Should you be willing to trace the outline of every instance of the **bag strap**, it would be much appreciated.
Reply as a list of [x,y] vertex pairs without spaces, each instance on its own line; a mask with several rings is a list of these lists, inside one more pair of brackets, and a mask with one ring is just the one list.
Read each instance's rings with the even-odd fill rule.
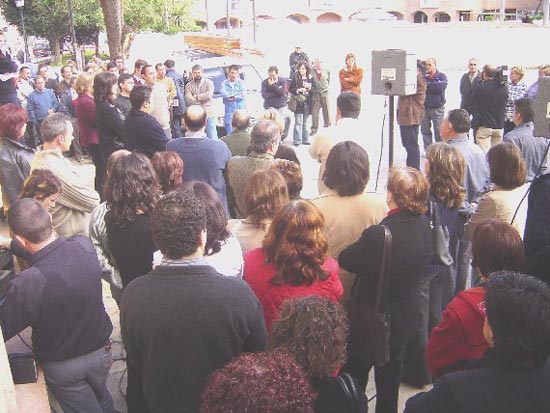
[[375,311],[379,312],[381,307],[383,291],[384,284],[386,279],[389,272],[391,260],[392,238],[391,232],[386,225],[380,225],[384,231],[384,238],[382,254],[378,279],[378,285],[375,306]]
[[351,412],[359,412],[359,408],[357,404],[356,396],[357,392],[357,389],[353,380],[348,373],[342,373],[336,377],[338,382],[346,397]]

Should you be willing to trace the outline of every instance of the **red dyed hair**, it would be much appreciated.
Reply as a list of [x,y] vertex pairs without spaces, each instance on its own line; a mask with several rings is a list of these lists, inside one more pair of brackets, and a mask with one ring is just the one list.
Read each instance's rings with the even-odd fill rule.
[[27,121],[27,112],[21,107],[11,103],[9,103],[4,105],[0,106],[0,136],[14,140],[18,140],[23,136],[20,136],[21,130],[23,126]]

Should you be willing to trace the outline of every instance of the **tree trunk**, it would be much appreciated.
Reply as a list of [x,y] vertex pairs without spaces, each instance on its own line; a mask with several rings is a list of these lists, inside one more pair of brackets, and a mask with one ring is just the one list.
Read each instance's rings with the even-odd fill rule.
[[122,34],[122,43],[121,52],[120,54],[124,57],[125,61],[127,59],[129,55],[129,51],[134,39],[135,39],[135,34],[132,30],[132,29],[127,26],[124,26]]
[[49,39],[50,43],[50,46],[52,50],[52,63],[57,66],[61,64],[62,60],[61,50],[60,45],[60,35],[56,33],[52,33],[51,38]]
[[118,55],[122,54],[123,40],[123,19],[122,0],[100,0],[100,3],[103,13],[108,43],[110,57],[113,59]]
[[544,0],[543,3],[543,22],[544,26],[548,26],[549,25],[550,15],[550,0]]

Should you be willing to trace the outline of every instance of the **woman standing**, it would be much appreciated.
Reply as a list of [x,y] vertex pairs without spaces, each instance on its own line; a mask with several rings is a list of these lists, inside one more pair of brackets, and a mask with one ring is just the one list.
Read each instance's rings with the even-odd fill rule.
[[522,80],[524,76],[524,69],[520,66],[513,66],[510,71],[510,81],[508,84],[508,98],[506,106],[504,129],[503,135],[504,135],[515,128],[514,118],[515,106],[515,101],[522,98],[525,94],[527,90],[527,85]]
[[96,123],[96,108],[93,91],[94,75],[84,73],[78,76],[75,86],[78,97],[73,101],[74,109],[74,113],[78,123],[80,134],[80,143],[92,157],[96,169],[95,182],[95,189],[101,193],[101,189],[104,181],[105,165],[105,159],[99,145],[99,135]]
[[309,201],[300,200],[289,203],[278,212],[263,242],[262,248],[254,249],[245,255],[244,277],[258,298],[262,306],[267,330],[271,330],[271,326],[278,316],[279,310],[284,301],[292,297],[311,295],[318,295],[326,297],[337,303],[342,296],[343,288],[338,275],[338,263],[332,258],[327,256],[327,242],[323,233],[324,220],[319,210]]
[[[375,377],[377,393],[376,413],[397,413],[400,374],[401,370],[403,346],[417,333],[419,327],[420,313],[418,306],[420,285],[423,279],[427,277],[428,265],[432,254],[431,247],[431,232],[428,218],[425,214],[428,200],[429,186],[428,181],[418,170],[408,167],[393,167],[388,178],[387,191],[388,216],[380,222],[391,230],[392,240],[391,261],[382,306],[383,311],[389,313],[391,325],[389,341],[390,361],[384,365],[375,368]],[[384,230],[379,224],[365,230],[358,241],[346,248],[339,256],[340,266],[357,275],[360,280],[358,294],[359,300],[374,305],[378,282],[380,260],[384,242]],[[344,369],[357,379],[362,389],[365,390],[371,365],[351,355]]]
[[348,91],[353,92],[361,96],[361,85],[363,78],[363,69],[358,67],[357,68],[355,56],[353,53],[347,53],[345,60],[345,67],[339,71],[339,76],[341,87],[341,92],[345,92]]
[[293,142],[294,146],[298,146],[301,144],[309,145],[309,133],[307,127],[307,122],[311,112],[311,98],[312,78],[310,72],[310,67],[304,62],[300,62],[297,67],[296,73],[291,82],[289,92],[293,95],[291,99],[297,99],[297,106],[295,112],[295,122],[293,138]]
[[124,117],[119,108],[115,105],[115,101],[118,91],[117,77],[112,72],[103,72],[96,75],[94,79],[93,90],[96,107],[96,125],[99,132],[99,143],[104,159],[108,159],[112,152],[123,147],[123,127]]
[[156,202],[160,197],[161,193],[151,162],[144,154],[133,153],[116,160],[105,188],[105,197],[108,209],[105,218],[109,248],[118,266],[122,282],[123,288],[134,279],[152,271],[153,255],[157,249],[154,245],[151,234],[150,225],[150,216]]

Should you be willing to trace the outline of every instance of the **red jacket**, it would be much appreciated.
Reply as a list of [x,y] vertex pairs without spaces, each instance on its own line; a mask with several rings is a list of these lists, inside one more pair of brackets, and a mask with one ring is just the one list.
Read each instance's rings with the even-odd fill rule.
[[426,348],[428,369],[434,378],[453,371],[461,370],[466,362],[475,359],[481,358],[489,346],[483,335],[483,326],[486,314],[479,308],[479,304],[485,300],[485,287],[476,287],[459,293],[449,304],[443,313],[441,322],[432,331]]
[[289,298],[312,295],[317,295],[325,297],[337,303],[343,294],[343,287],[338,274],[339,267],[337,262],[333,258],[329,257],[324,263],[323,268],[330,272],[329,278],[323,281],[317,281],[310,285],[304,285],[296,286],[291,284],[275,285],[269,283],[276,271],[274,266],[265,262],[266,258],[261,247],[248,252],[244,257],[244,279],[250,286],[260,302],[262,306],[267,330],[270,331],[273,323],[277,319],[280,308],[285,300]]
[[80,142],[82,146],[86,148],[90,146],[90,145],[99,144],[99,135],[95,119],[95,102],[93,98],[81,92],[73,102],[75,110],[75,114],[78,122],[80,134]]

